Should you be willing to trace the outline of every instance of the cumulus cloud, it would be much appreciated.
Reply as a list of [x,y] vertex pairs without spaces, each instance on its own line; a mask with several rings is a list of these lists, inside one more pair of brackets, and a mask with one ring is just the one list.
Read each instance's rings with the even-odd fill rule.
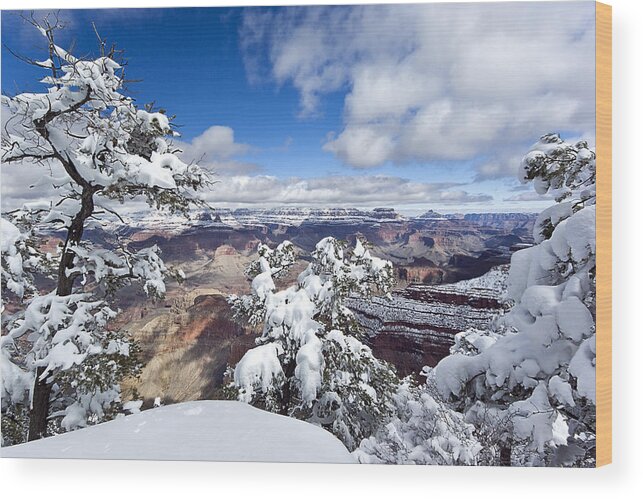
[[250,148],[249,144],[238,143],[235,141],[233,128],[216,125],[210,127],[201,134],[193,139],[190,143],[184,145],[184,152],[193,156],[205,156],[206,159],[228,159],[233,156],[240,155],[248,152]]
[[261,171],[261,166],[252,163],[235,160],[234,156],[241,156],[251,151],[252,147],[248,144],[236,142],[233,129],[226,126],[215,125],[207,129],[201,134],[188,142],[175,141],[175,145],[183,151],[180,155],[181,159],[187,162],[198,162],[200,166],[220,175],[226,176],[231,175],[241,175]]
[[503,200],[506,202],[511,202],[518,201],[522,202],[529,201],[549,201],[553,200],[553,197],[549,195],[541,195],[533,191],[528,191],[526,192],[522,192],[508,197]]
[[[594,7],[588,2],[512,3],[389,5],[289,8],[269,11],[245,10],[241,33],[242,47],[249,76],[253,80],[268,76],[280,85],[290,84],[300,93],[300,112],[304,117],[318,113],[323,95],[346,89],[343,129],[331,133],[323,147],[347,164],[361,169],[394,162],[488,159],[477,168],[478,180],[515,174],[516,156],[545,132],[568,131],[578,134],[594,134]],[[261,72],[268,62],[269,73]]]
[[359,206],[404,205],[434,203],[442,205],[459,205],[471,203],[485,204],[493,200],[492,196],[484,194],[472,194],[460,189],[458,183],[423,183],[397,177],[379,175],[354,177],[346,176],[329,176],[305,179],[296,177],[284,178],[262,175],[255,176],[235,176],[226,178],[214,186],[206,197],[209,202],[238,205],[255,204],[266,206],[291,205],[320,206],[337,206],[354,205]]

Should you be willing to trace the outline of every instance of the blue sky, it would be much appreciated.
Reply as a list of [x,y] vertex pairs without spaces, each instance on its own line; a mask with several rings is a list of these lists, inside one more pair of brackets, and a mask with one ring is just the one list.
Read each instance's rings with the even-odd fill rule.
[[[593,139],[593,2],[556,4],[505,4],[503,9],[488,5],[447,4],[367,7],[124,9],[60,11],[68,26],[58,40],[65,48],[73,42],[75,55],[96,54],[96,39],[91,25],[94,21],[101,35],[125,50],[128,78],[142,81],[129,84],[129,94],[142,103],[153,101],[176,116],[186,156],[199,157],[222,178],[211,201],[230,206],[294,204],[360,206],[393,206],[403,211],[416,212],[431,208],[452,212],[483,211],[536,211],[549,204],[515,181],[519,158],[540,135],[554,130],[567,137]],[[2,12],[2,92],[41,91],[40,72],[13,57],[4,46],[36,59],[42,56],[43,39],[14,12]]]

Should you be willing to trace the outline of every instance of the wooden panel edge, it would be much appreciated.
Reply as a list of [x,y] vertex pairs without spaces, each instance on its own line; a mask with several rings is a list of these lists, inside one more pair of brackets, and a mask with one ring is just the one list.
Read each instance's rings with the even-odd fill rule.
[[597,165],[597,251],[597,259],[596,336],[597,340],[596,351],[596,461],[598,467],[612,462],[612,223],[612,37],[612,6],[596,2],[596,143]]

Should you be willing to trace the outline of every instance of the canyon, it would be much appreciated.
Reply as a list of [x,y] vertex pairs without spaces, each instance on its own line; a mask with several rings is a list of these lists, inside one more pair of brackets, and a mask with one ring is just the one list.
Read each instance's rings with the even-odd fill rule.
[[301,257],[285,280],[292,279],[307,265],[306,255],[322,237],[330,236],[351,241],[358,237],[367,239],[373,254],[393,262],[397,283],[390,299],[375,296],[367,301],[350,298],[348,302],[365,334],[365,340],[377,356],[392,363],[401,375],[418,373],[424,365],[433,366],[448,353],[455,334],[470,327],[484,327],[502,307],[503,285],[512,252],[533,242],[531,235],[535,215],[518,213],[444,215],[431,211],[417,217],[406,217],[388,208],[370,210],[285,208],[261,210],[243,209],[200,212],[187,219],[180,217],[132,217],[127,223],[90,231],[90,237],[102,245],[108,245],[116,238],[126,242],[131,251],[157,244],[167,264],[182,270],[187,278],[182,284],[169,284],[165,300],[155,303],[149,302],[139,290],[124,290],[117,296],[120,309],[119,326],[127,328],[140,345],[145,366],[142,375],[124,384],[124,397],[140,397],[148,408],[157,397],[166,403],[205,399],[222,398],[226,367],[235,364],[254,343],[259,331],[235,322],[225,298],[231,293],[249,293],[249,284],[243,270],[255,256],[259,242],[273,246],[285,240],[293,241]]

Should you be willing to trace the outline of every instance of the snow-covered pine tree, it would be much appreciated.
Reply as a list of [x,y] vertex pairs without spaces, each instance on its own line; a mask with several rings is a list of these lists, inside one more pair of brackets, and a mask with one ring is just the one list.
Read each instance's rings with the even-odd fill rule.
[[[48,87],[42,92],[3,96],[2,167],[42,168],[42,183],[56,193],[45,213],[23,210],[18,214],[44,233],[63,231],[64,240],[57,254],[51,257],[56,265],[55,287],[51,292],[31,297],[22,311],[4,321],[7,333],[2,339],[2,371],[12,374],[4,378],[2,405],[27,402],[29,415],[28,440],[48,435],[48,422],[56,419],[64,430],[94,422],[105,416],[119,399],[119,378],[136,371],[137,367],[126,332],[109,330],[108,322],[117,313],[108,306],[109,293],[122,286],[138,281],[149,296],[161,296],[165,291],[164,279],[170,272],[162,262],[157,246],[133,253],[122,247],[109,250],[98,248],[82,237],[86,228],[107,216],[119,217],[118,206],[140,197],[154,208],[184,213],[195,200],[194,193],[208,184],[208,175],[196,165],[181,162],[167,138],[175,134],[166,113],[138,108],[134,100],[123,93],[125,78],[123,65],[116,61],[119,52],[100,41],[100,58],[77,58],[56,43],[55,36],[61,25],[55,17],[26,19],[45,37],[47,56],[42,61],[23,59],[49,74],[40,81]],[[27,239],[14,222],[3,220],[3,289],[13,292],[20,298],[27,286],[27,265],[32,263],[24,252]],[[5,244],[5,229],[12,234]]]
[[553,195],[557,203],[540,214],[534,228],[535,246],[517,252],[512,256],[506,298],[511,309],[495,319],[489,331],[471,331],[460,335],[452,354],[441,361],[435,370],[437,385],[442,395],[453,400],[469,421],[476,425],[488,464],[581,465],[591,464],[594,458],[595,422],[595,288],[596,251],[595,240],[595,153],[586,142],[568,143],[555,134],[543,136],[522,161],[520,179],[524,182],[532,181],[537,193]]
[[38,249],[38,245],[35,237],[32,218],[23,216],[17,211],[0,219],[0,236],[1,234],[0,248],[2,256],[1,267],[2,304],[3,308],[8,293],[20,299],[33,294],[36,289],[33,282],[34,273],[47,266],[48,261]]
[[278,291],[275,282],[295,262],[295,248],[286,241],[273,250],[264,245],[259,245],[259,259],[248,268],[248,275],[252,280],[252,294],[240,297],[233,295],[229,300],[238,317],[245,318],[253,324],[263,324],[263,333],[257,340],[257,346],[246,353],[234,369],[234,385],[237,389],[239,400],[262,406],[268,410],[305,420],[324,427],[340,438],[349,449],[354,449],[392,416],[394,409],[392,399],[399,383],[393,367],[374,357],[370,349],[359,340],[359,329],[352,313],[344,304],[345,297],[353,293],[368,297],[372,292],[388,293],[394,283],[391,263],[372,256],[358,238],[354,248],[329,236],[320,241],[311,255],[312,261],[298,277],[296,284]]
[[463,414],[453,410],[442,400],[436,389],[432,371],[427,369],[423,374],[428,376],[426,383],[418,386],[412,378],[405,378],[399,386],[393,398],[395,412],[390,421],[380,427],[369,437],[363,440],[353,454],[360,463],[375,464],[476,465],[481,446],[476,437],[474,425],[466,422]]
[[[36,289],[33,282],[34,272],[46,264],[38,250],[31,225],[27,219],[15,217],[13,221],[3,217],[0,222],[1,279],[2,312],[4,320],[5,310],[5,303],[9,304],[10,296],[18,300],[32,296]],[[2,445],[8,445],[24,441],[27,435],[28,417],[27,412],[28,394],[33,382],[32,377],[11,361],[8,349],[4,348],[5,336],[0,338],[0,393],[2,421]]]

